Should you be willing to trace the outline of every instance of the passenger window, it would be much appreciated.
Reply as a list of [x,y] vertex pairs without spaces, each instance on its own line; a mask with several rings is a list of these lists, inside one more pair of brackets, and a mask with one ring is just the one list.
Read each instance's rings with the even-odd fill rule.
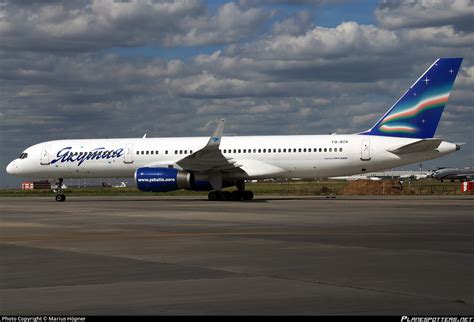
[[167,155],[168,154],[168,150],[165,150],[165,154]]
[[238,149],[238,153],[241,153],[241,149]]
[[339,148],[339,152],[342,152],[344,150],[341,148]]
[[156,149],[155,154],[159,154],[159,151],[157,150]]
[[261,149],[258,149],[258,153],[261,153]]
[[176,150],[173,152],[176,154],[178,154],[178,151]]
[[306,152],[308,150],[305,148],[304,147],[303,152]]
[[329,152],[332,152],[332,148],[329,148]]
[[233,153],[236,153],[236,149],[233,149]]
[[153,150],[149,152],[151,153],[149,154],[152,154],[153,156],[154,152]]
[[246,149],[243,149],[243,153],[246,153]]
[[256,153],[256,149],[253,149],[253,153]]
[[327,152],[327,148],[324,148],[324,152]]
[[187,154],[187,150],[184,150],[184,154]]
[[319,148],[319,152],[322,152],[322,148]]
[[182,154],[183,152],[183,150],[179,150],[179,154]]
[[301,152],[303,150],[300,148],[299,147],[298,152]]
[[139,151],[136,151],[136,154],[139,155]]
[[293,152],[297,152],[297,149],[295,148],[294,147]]
[[263,153],[266,153],[266,149],[263,149]]
[[194,153],[192,152],[194,151],[190,150],[190,154]]
[[148,149],[146,152],[146,155],[150,154],[149,153]]
[[276,149],[273,149],[273,152],[276,153]]

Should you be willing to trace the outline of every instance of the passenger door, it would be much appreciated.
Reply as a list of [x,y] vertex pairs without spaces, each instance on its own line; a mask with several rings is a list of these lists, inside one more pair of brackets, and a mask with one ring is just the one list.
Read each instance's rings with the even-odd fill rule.
[[371,159],[370,152],[370,140],[368,139],[364,139],[362,140],[361,149],[361,158],[359,158],[363,161],[368,161]]
[[50,147],[49,145],[45,145],[42,147],[40,163],[42,165],[49,165],[50,163],[50,158],[49,153]]
[[133,144],[127,144],[125,148],[124,161],[122,162],[127,163],[133,163]]

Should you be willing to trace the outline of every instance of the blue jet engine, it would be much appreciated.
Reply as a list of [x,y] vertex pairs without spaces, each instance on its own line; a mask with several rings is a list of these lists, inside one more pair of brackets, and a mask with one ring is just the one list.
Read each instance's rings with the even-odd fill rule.
[[167,192],[182,189],[186,189],[200,191],[208,191],[212,190],[212,187],[208,181],[207,177],[196,175],[194,173],[173,168],[149,167],[143,167],[136,170],[135,175],[135,180],[139,190],[149,192]]

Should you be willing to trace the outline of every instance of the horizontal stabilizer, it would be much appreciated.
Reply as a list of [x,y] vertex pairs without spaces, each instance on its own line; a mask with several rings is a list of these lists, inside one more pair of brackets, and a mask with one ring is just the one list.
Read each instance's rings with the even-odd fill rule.
[[386,150],[389,152],[399,155],[411,153],[428,152],[438,148],[442,141],[442,139],[425,139],[419,141],[390,149]]

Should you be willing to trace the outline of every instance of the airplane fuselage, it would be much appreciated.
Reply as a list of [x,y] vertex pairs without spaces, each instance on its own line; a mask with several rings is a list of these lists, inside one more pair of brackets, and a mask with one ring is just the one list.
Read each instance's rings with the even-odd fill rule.
[[[293,136],[248,136],[222,137],[219,149],[225,157],[241,166],[243,172],[233,173],[223,173],[223,178],[246,179],[279,178],[311,178],[341,176],[381,170],[439,157],[456,151],[456,144],[443,141],[435,151],[397,155],[387,150],[419,141],[418,139],[361,135],[295,135]],[[176,162],[204,147],[209,137],[180,137],[178,138],[102,139],[61,140],[44,142],[30,147],[24,151],[28,157],[12,161],[7,168],[8,173],[25,177],[46,179],[61,178],[128,177],[133,177],[137,167],[171,167],[180,168]]]

